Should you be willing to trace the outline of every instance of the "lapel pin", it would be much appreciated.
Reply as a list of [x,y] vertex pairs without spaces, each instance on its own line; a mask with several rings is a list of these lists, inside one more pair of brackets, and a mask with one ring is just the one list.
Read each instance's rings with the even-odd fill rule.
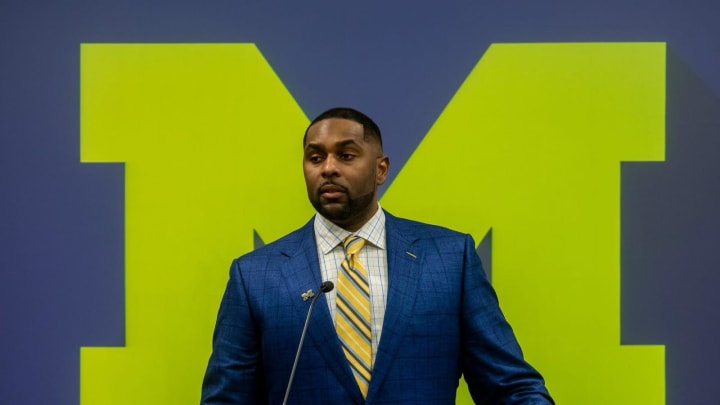
[[405,253],[410,256],[414,259],[418,258],[417,257],[416,255],[408,251],[405,252]]
[[304,293],[301,294],[303,301],[307,301],[309,299],[314,297],[315,295],[311,288]]

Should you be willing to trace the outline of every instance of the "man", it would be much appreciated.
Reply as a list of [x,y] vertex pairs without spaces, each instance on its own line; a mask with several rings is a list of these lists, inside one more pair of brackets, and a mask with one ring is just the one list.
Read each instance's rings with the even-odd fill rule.
[[308,196],[318,215],[298,231],[234,260],[220,309],[213,341],[213,350],[203,383],[202,404],[278,404],[282,402],[309,304],[300,294],[311,289],[317,291],[323,281],[332,281],[337,288],[318,297],[289,397],[289,403],[366,404],[454,404],[459,377],[463,374],[476,404],[553,404],[540,374],[524,361],[518,344],[498,305],[495,293],[485,277],[472,237],[439,227],[397,218],[378,207],[377,190],[387,177],[390,159],[383,154],[380,130],[370,118],[351,108],[335,108],[322,113],[307,128],[304,140],[303,168]]

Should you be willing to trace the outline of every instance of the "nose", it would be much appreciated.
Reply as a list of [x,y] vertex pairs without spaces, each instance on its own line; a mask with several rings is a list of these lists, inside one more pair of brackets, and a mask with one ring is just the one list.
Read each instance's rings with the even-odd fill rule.
[[337,161],[334,156],[330,155],[323,161],[322,168],[322,177],[334,177],[339,175],[337,164]]

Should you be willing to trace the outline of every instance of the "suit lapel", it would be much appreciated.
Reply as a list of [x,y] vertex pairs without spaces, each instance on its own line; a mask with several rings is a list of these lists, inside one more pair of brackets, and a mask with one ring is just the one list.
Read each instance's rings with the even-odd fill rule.
[[371,403],[374,396],[379,389],[391,366],[413,313],[421,268],[422,253],[414,242],[418,239],[401,221],[386,212],[386,235],[388,270],[388,294],[382,334],[377,354],[367,398],[367,403]]
[[[288,248],[282,252],[288,258],[282,268],[283,277],[286,281],[286,285],[291,294],[297,294],[297,300],[291,300],[294,304],[295,316],[304,321],[307,315],[310,301],[303,301],[300,294],[310,289],[317,294],[322,283],[312,220],[298,231],[299,243],[292,248]],[[335,374],[336,378],[354,399],[358,403],[363,403],[362,397],[340,345],[325,297],[323,294],[316,300],[307,333],[308,338],[312,340],[318,348],[329,369]]]

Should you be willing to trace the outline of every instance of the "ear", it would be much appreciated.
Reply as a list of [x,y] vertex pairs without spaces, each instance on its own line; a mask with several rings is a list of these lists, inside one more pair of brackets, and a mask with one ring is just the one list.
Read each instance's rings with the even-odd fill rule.
[[387,177],[389,169],[389,157],[385,155],[377,158],[376,177],[376,185],[382,185],[385,181]]

